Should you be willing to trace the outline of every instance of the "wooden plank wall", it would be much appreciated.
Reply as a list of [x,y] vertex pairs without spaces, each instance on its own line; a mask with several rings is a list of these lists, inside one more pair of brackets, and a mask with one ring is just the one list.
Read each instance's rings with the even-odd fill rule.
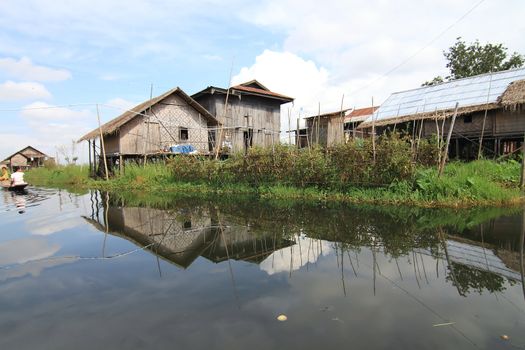
[[226,140],[232,142],[233,152],[239,152],[244,151],[244,134],[249,129],[253,129],[253,133],[252,146],[270,147],[274,144],[278,144],[280,139],[280,101],[254,96],[244,96],[231,95],[229,98],[227,116],[223,121],[225,99],[223,95],[212,95],[215,101],[215,109],[220,121],[224,123],[226,130]]
[[[488,111],[485,126],[484,137],[490,137],[517,136],[522,137],[525,130],[525,111],[515,111],[500,109]],[[458,116],[454,128],[454,134],[460,134],[469,137],[479,138],[481,134],[484,115],[484,110],[467,115]],[[423,134],[426,137],[436,134],[436,126],[434,120],[425,120]],[[450,118],[446,120],[444,129],[446,134],[450,126]],[[439,121],[439,127],[441,133],[441,125],[442,121]]]

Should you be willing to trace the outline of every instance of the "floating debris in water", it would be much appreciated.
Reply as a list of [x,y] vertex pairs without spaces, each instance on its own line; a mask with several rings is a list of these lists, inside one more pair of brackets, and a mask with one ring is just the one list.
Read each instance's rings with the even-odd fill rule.
[[277,319],[277,320],[282,322],[287,320],[287,316],[283,314],[282,314],[278,316]]
[[333,309],[333,306],[323,306],[325,307],[321,307],[319,310],[323,312],[330,311],[334,310]]
[[508,335],[501,335],[500,337],[501,339],[506,341],[510,339]]
[[454,322],[450,322],[446,323],[434,324],[433,327],[439,327],[453,325],[456,323]]

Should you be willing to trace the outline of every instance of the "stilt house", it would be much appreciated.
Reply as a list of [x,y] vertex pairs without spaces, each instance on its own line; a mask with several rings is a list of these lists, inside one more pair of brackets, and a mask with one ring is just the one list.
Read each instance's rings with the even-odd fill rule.
[[375,111],[380,107],[374,105],[373,107],[369,107],[357,109],[353,109],[352,111],[347,113],[344,119],[344,126],[345,142],[353,138],[362,138],[369,137],[371,132],[371,128],[366,128],[358,129],[358,126],[368,118],[372,116]]
[[408,127],[415,134],[421,133],[422,137],[429,137],[436,134],[440,136],[447,135],[455,109],[458,103],[457,116],[453,129],[449,152],[449,156],[465,159],[472,159],[477,157],[480,142],[482,142],[482,151],[485,156],[491,157],[514,152],[521,146],[525,129],[525,68],[504,71],[490,73],[395,93],[390,96],[373,115],[366,119],[358,128],[368,128],[374,123],[376,127]]
[[16,167],[20,167],[26,170],[35,167],[43,167],[46,160],[55,160],[47,155],[31,146],[27,146],[21,150],[11,155],[3,160],[0,164],[5,165],[12,171]]
[[267,147],[280,142],[280,105],[293,101],[293,98],[273,92],[256,80],[254,80],[226,89],[211,86],[191,96],[221,122],[222,127],[217,136],[220,140],[222,149],[232,152],[246,151],[249,147],[256,146]]
[[311,145],[319,145],[323,147],[329,147],[339,143],[344,143],[343,127],[345,115],[348,109],[340,111],[322,114],[305,118],[306,122],[307,136]]
[[117,160],[138,158],[162,154],[171,153],[175,145],[190,145],[192,149],[203,155],[214,150],[215,144],[215,133],[219,124],[215,117],[178,87],[159,96],[146,101],[127,111],[121,115],[97,128],[80,138],[79,142],[87,140],[90,144],[90,158],[96,159],[97,155],[101,155],[101,147],[96,148],[96,140],[99,140],[102,133],[106,156],[111,163]]

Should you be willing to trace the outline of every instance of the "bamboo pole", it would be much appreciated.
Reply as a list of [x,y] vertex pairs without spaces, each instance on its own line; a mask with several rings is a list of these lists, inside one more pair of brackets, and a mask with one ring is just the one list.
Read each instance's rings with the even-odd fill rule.
[[[372,139],[373,157],[373,161],[374,165],[376,161],[376,154],[375,135],[375,119],[378,117],[374,116],[375,112],[373,110],[372,119],[372,136],[371,134]],[[374,106],[374,99],[372,96],[372,109]]]
[[448,149],[454,126],[457,115],[459,103],[457,102],[456,102],[454,114],[452,118],[451,124],[449,128],[449,129],[445,146],[443,151],[443,155],[441,159],[441,162],[438,174],[439,178],[442,174],[445,166],[448,153]]
[[[149,114],[146,120],[146,139],[144,145],[144,162],[143,166],[146,167],[147,159],[147,148],[149,144],[149,139],[150,129],[149,131],[150,125],[150,117]],[[153,88],[153,84],[151,84],[150,87],[150,102],[152,98]],[[151,104],[149,109],[150,115],[151,113]]]
[[520,187],[522,190],[525,185],[525,132],[523,135],[523,143],[521,146],[521,170],[520,183]]
[[340,112],[340,124],[339,129],[341,141],[341,143],[344,143],[345,138],[344,135],[344,117],[343,110],[344,98],[344,94],[342,94]]
[[101,143],[102,154],[104,162],[105,172],[105,176],[106,180],[109,180],[109,176],[107,162],[106,154],[105,149],[105,145],[103,137],[103,133],[102,131],[100,119],[98,103],[96,106],[97,113],[97,117],[99,128],[100,137]]
[[486,122],[488,111],[491,87],[492,79],[492,73],[490,76],[488,91],[487,94],[486,108],[485,109],[480,138],[477,158],[478,160],[481,158],[482,154],[482,147]]
[[318,145],[320,144],[319,139],[320,120],[320,102],[318,102],[318,113],[316,129],[316,144]]
[[524,255],[525,234],[525,211],[523,211],[522,214],[522,230],[520,240],[520,272],[522,285],[522,289],[524,297],[525,299],[525,279],[524,274],[525,276]]
[[232,59],[232,63],[230,71],[229,79],[229,83],[225,99],[225,104],[223,112],[223,120],[220,128],[219,137],[217,141],[216,147],[215,158],[216,160],[218,158],[220,150],[222,144],[222,140],[224,132],[224,126],[226,119],[228,104],[229,96],[231,88],[231,83],[233,67],[234,62]]
[[92,161],[92,153],[91,144],[91,140],[88,140],[88,146],[89,164],[89,170],[90,176],[91,176],[93,172]]

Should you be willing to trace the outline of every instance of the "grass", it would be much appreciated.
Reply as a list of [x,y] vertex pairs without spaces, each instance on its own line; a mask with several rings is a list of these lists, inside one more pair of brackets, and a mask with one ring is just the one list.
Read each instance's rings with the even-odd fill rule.
[[68,166],[49,169],[44,168],[34,169],[28,172],[26,177],[27,181],[35,185],[79,189],[93,188],[115,192],[128,191],[146,193],[153,195],[164,192],[210,197],[223,196],[244,196],[268,199],[357,203],[362,204],[403,204],[424,207],[455,207],[500,206],[514,205],[523,202],[524,197],[518,186],[520,170],[520,163],[513,161],[497,162],[489,160],[481,160],[468,163],[452,162],[448,164],[442,177],[438,177],[436,167],[419,166],[411,178],[392,182],[389,186],[369,187],[350,185],[343,188],[331,188],[327,186],[316,186],[298,187],[286,184],[260,182],[256,184],[245,182],[238,182],[233,179],[220,183],[202,180],[195,181],[179,180],[170,168],[160,164],[149,164],[145,167],[136,165],[127,165],[124,175],[114,177],[107,182],[103,180],[93,180],[88,177],[88,168],[79,166]]

